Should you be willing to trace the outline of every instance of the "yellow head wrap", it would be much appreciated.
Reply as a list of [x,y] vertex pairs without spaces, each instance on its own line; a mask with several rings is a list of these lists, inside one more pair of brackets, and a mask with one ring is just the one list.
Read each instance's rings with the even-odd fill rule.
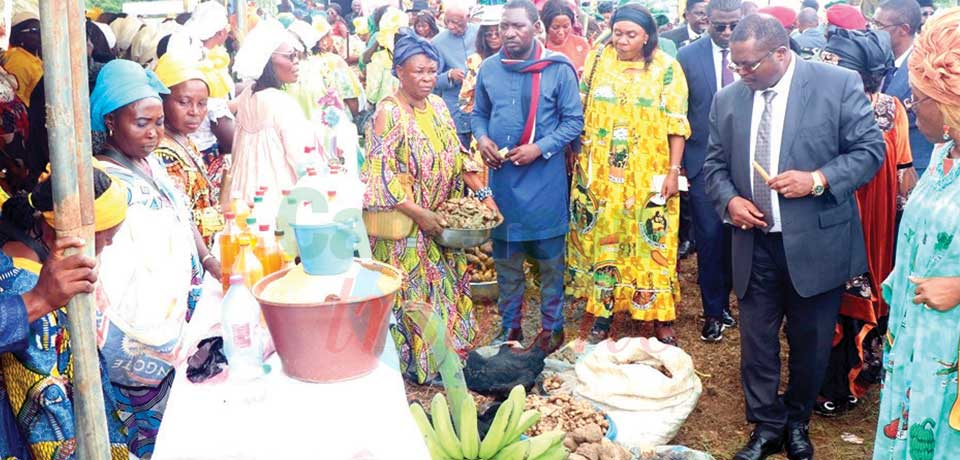
[[376,41],[383,47],[392,52],[394,47],[394,37],[400,28],[409,26],[409,18],[407,14],[396,8],[390,7],[382,16],[379,23],[379,30],[376,35]]
[[199,63],[178,57],[172,54],[167,53],[158,60],[155,72],[160,81],[166,86],[170,88],[180,83],[190,80],[199,80],[207,83],[206,76],[200,69]]
[[[127,213],[129,198],[127,189],[119,180],[111,176],[111,186],[98,197],[94,200],[94,210],[95,232],[99,232],[113,228],[122,223],[125,219]],[[55,224],[54,211],[44,211],[42,216],[48,225],[52,228],[56,229]],[[33,207],[32,194],[27,199]],[[100,169],[96,164],[96,160],[94,160],[96,169]]]
[[95,21],[101,16],[103,12],[102,8],[97,7],[93,7],[86,10],[86,17],[91,20]]
[[353,23],[356,35],[360,36],[364,35],[368,35],[370,33],[368,21],[366,17],[358,17],[353,19]]
[[331,27],[326,19],[325,15],[320,15],[312,17],[312,24],[318,33],[321,39],[331,32]]
[[909,61],[909,75],[911,84],[937,102],[947,125],[954,129],[960,129],[960,8],[951,8],[942,12],[928,20],[914,45]]

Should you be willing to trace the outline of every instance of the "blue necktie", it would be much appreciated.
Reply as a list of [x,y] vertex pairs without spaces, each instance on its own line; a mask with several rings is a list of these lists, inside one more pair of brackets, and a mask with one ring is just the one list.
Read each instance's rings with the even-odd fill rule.
[[886,74],[885,74],[881,90],[882,93],[886,93],[894,78],[898,68],[894,67],[887,70]]

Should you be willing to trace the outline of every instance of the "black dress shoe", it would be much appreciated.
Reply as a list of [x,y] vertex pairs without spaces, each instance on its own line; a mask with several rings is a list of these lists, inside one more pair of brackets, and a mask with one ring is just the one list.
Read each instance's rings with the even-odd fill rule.
[[518,328],[503,328],[494,340],[492,344],[500,344],[511,341],[522,342],[524,338],[523,334],[522,329]]
[[720,319],[712,317],[706,317],[705,320],[700,339],[706,342],[718,342],[722,340],[723,336],[723,325]]
[[542,330],[535,338],[530,347],[538,347],[548,356],[564,345],[565,334],[563,329],[555,331]]
[[786,435],[785,446],[789,460],[813,460],[814,449],[809,437],[809,424],[805,422],[789,424],[786,430]]
[[781,438],[777,437],[754,430],[746,446],[742,449],[734,456],[734,460],[763,460],[772,455],[778,454],[783,451],[783,442]]
[[729,309],[724,309],[723,313],[721,317],[721,322],[724,329],[731,328],[736,328],[738,324],[736,319],[732,315]]

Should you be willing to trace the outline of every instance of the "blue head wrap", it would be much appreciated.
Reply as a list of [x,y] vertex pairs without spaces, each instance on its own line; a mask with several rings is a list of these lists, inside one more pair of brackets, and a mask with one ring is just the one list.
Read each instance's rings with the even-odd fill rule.
[[440,63],[440,55],[438,50],[426,39],[418,36],[411,28],[401,28],[395,39],[393,61],[393,75],[397,76],[396,68],[400,66],[412,57],[420,54],[424,54],[430,59],[436,62]]
[[93,131],[100,132],[106,131],[104,120],[105,116],[131,103],[147,98],[160,98],[159,94],[170,94],[169,89],[163,85],[153,71],[145,69],[140,65],[132,61],[117,59],[104,65],[99,73],[92,93],[90,97],[91,113],[91,126]]

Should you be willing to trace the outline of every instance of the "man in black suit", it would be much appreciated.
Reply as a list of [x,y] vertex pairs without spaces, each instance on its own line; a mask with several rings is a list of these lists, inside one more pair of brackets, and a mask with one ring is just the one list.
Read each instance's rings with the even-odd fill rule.
[[[760,460],[786,449],[789,460],[814,458],[807,426],[828,360],[844,282],[867,269],[862,228],[853,192],[872,178],[885,158],[885,143],[858,75],[841,68],[805,61],[790,51],[788,33],[774,17],[753,14],[740,21],[731,39],[732,65],[742,79],[718,92],[710,113],[710,131],[707,158],[703,168],[709,193],[719,214],[734,226],[732,238],[733,285],[740,302],[741,342],[741,373],[749,421],[757,425],[747,445],[734,458],[740,460]],[[785,317],[789,354],[789,386],[780,398],[780,329]]]
[[683,17],[686,22],[669,31],[662,34],[660,37],[669,39],[677,45],[678,49],[683,47],[700,37],[705,31],[708,25],[708,20],[706,12],[707,3],[703,0],[688,0]]
[[730,68],[730,39],[741,17],[741,0],[711,0],[706,9],[710,24],[708,28],[709,38],[698,40],[680,50],[678,60],[685,74],[689,93],[687,112],[693,135],[687,140],[683,157],[683,165],[690,183],[690,202],[695,240],[697,244],[698,278],[705,321],[700,339],[709,342],[720,342],[724,328],[736,327],[736,322],[729,312],[729,298],[731,287],[730,261],[729,257],[730,231],[723,223],[706,191],[706,183],[702,169],[706,156],[709,131],[709,109],[718,90],[734,83],[738,77]]

